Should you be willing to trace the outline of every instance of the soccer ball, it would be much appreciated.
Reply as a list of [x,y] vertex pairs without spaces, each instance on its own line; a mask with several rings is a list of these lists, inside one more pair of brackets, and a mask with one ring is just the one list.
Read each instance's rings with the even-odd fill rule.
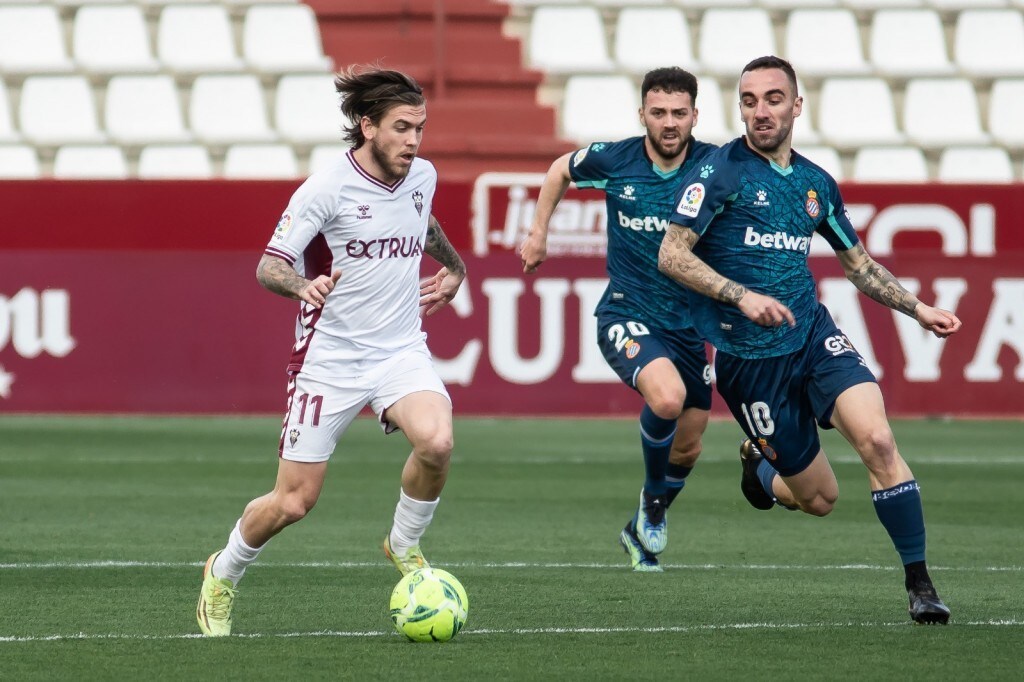
[[435,568],[422,568],[406,574],[394,588],[390,601],[390,616],[397,630],[413,641],[429,641],[444,642],[453,638],[464,626],[467,618],[469,602],[465,589],[455,577],[446,571]]

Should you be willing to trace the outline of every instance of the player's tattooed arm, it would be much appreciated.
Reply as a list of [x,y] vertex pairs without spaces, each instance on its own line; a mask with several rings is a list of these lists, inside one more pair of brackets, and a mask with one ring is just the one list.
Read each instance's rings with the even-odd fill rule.
[[692,229],[673,224],[666,233],[659,252],[659,270],[673,279],[696,292],[717,300],[736,306],[747,291],[742,285],[724,277],[711,268],[693,253],[692,249],[699,237]]
[[424,252],[445,267],[451,273],[464,277],[466,273],[466,266],[446,236],[436,218],[432,214],[429,218]]
[[897,278],[868,254],[860,243],[838,254],[847,277],[859,290],[872,299],[892,309],[913,317],[920,302],[917,297],[901,285]]
[[331,275],[321,275],[312,281],[301,276],[294,268],[281,258],[264,254],[258,264],[256,275],[258,282],[267,290],[285,297],[306,302],[318,309],[324,305],[327,296],[334,288],[341,275],[341,270],[334,270]]

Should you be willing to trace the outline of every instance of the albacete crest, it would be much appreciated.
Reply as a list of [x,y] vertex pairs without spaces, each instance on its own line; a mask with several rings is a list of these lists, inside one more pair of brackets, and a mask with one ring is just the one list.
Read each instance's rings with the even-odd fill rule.
[[414,202],[414,205],[417,211],[418,215],[422,216],[423,202],[423,194],[419,191],[413,191],[412,198]]
[[817,193],[813,190],[809,190],[807,194],[808,197],[805,203],[805,210],[812,219],[816,219],[820,213],[820,204],[817,198]]
[[291,446],[295,446],[301,432],[297,429],[291,429],[289,433],[289,438]]

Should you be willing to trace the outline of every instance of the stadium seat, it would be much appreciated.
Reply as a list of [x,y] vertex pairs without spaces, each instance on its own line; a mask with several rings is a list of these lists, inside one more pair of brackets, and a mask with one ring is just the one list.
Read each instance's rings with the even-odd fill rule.
[[318,75],[285,75],[278,82],[275,100],[275,113],[276,129],[284,139],[297,144],[313,144],[323,142],[337,142],[342,137],[342,116],[339,108],[340,100],[331,74]]
[[139,159],[138,176],[143,179],[208,179],[214,176],[209,153],[206,147],[201,145],[152,145],[142,149]]
[[66,179],[124,179],[128,177],[127,163],[123,152],[120,147],[111,145],[71,145],[60,147],[57,151],[54,159],[53,174],[55,178]]
[[939,160],[938,180],[942,182],[957,183],[1009,183],[1015,179],[1009,156],[1005,149],[998,147],[953,147],[943,151]]
[[735,86],[728,90],[728,99],[730,106],[725,105],[726,99],[719,84],[715,79],[708,77],[701,77],[698,83],[698,95],[697,99],[698,121],[692,132],[696,139],[717,144],[722,144],[731,140],[741,134],[735,126],[735,121],[739,121],[739,113],[736,104],[737,99]]
[[816,105],[815,95],[811,93],[800,78],[798,78],[798,92],[803,98],[803,105],[801,115],[796,119],[793,129],[793,143],[797,145],[818,145],[821,139],[815,123]]
[[312,9],[306,4],[290,4],[292,5],[252,6],[245,14],[242,43],[244,59],[251,68],[265,73],[280,73],[292,71],[329,71],[333,65],[331,59],[324,56],[318,24]]
[[677,4],[689,9],[707,9],[723,7],[752,7],[758,4],[757,0],[670,0]]
[[228,144],[240,142],[256,142],[273,141],[277,137],[269,127],[267,114],[259,79],[252,75],[199,75],[193,82],[189,107],[189,120],[192,131],[201,140],[209,144]]
[[693,55],[688,24],[684,15],[679,9],[672,7],[648,7],[638,8],[626,7],[619,14],[615,30],[614,51],[615,60],[622,68],[640,75],[651,69],[668,65],[677,65],[694,73],[699,70]]
[[852,181],[863,183],[909,183],[924,182],[928,180],[927,162],[922,151],[916,147],[865,147],[858,150],[854,159]]
[[592,7],[545,7],[535,9],[532,16],[529,37],[529,61],[531,67],[552,73],[599,72],[611,70],[613,65],[608,55],[603,22],[597,9]]
[[287,179],[299,177],[298,165],[292,146],[279,144],[269,145],[233,145],[226,152],[223,177],[231,179]]
[[41,174],[40,164],[35,148],[27,145],[0,145],[0,178],[9,179],[38,179]]
[[926,0],[843,0],[844,4],[848,7],[855,10],[874,10],[888,8],[914,8],[923,6]]
[[794,149],[804,157],[821,167],[833,177],[836,181],[843,181],[845,178],[840,155],[835,149],[825,146],[804,146],[794,145]]
[[971,145],[988,144],[990,137],[982,131],[978,103],[972,83],[965,79],[914,79],[907,83],[904,101],[903,129],[913,143],[932,148],[953,145]]
[[832,78],[824,80],[818,102],[818,129],[822,137],[828,144],[841,149],[858,147],[864,145],[901,144],[905,138],[897,127],[892,95],[886,82],[879,78]]
[[73,55],[78,64],[89,72],[106,74],[121,72],[152,72],[160,67],[152,54],[146,22],[140,7],[136,5],[94,5],[81,7],[75,15],[73,34]]
[[955,53],[956,63],[963,72],[975,77],[1024,76],[1024,16],[1020,10],[1002,10],[963,11],[958,16],[955,35]]
[[[641,134],[643,130],[638,118],[639,102],[639,89],[629,77],[617,75],[605,76],[577,75],[568,78],[565,89],[561,126],[563,136],[580,144],[596,141],[616,140],[622,138]],[[701,100],[698,94],[698,109]]]
[[40,145],[55,145],[69,143],[97,143],[105,141],[105,137],[98,128],[95,104],[89,83],[84,76],[30,76],[23,82],[19,110],[20,130],[26,139]]
[[344,144],[321,144],[313,147],[310,154],[309,161],[309,175],[329,167],[341,159],[350,147]]
[[943,11],[957,11],[970,9],[993,8],[1003,8],[1009,6],[1011,0],[926,0],[926,4],[936,9]]
[[700,26],[698,58],[704,70],[713,74],[737,78],[745,65],[752,59],[758,56],[776,54],[774,31],[769,14],[761,8],[741,9],[715,9],[704,11]]
[[161,11],[158,26],[158,56],[161,62],[173,71],[185,73],[196,73],[240,70],[244,64],[237,56],[231,24],[226,7],[222,5],[183,5],[169,5]]
[[74,65],[67,55],[59,14],[55,6],[48,5],[36,5],[0,6],[0,73],[5,75],[55,73],[70,72]]
[[851,11],[843,9],[825,9],[819,10],[807,9],[791,11],[787,22],[785,55],[801,76],[852,75],[862,75],[870,72],[870,67],[863,57],[859,28],[855,17]]
[[920,9],[916,10],[877,10],[873,16],[870,40],[870,60],[877,72],[889,76],[903,77],[947,75],[955,71],[949,60],[942,23],[938,13],[932,10]]
[[20,140],[20,136],[14,128],[10,105],[6,86],[3,80],[0,80],[0,143],[7,143]]
[[840,0],[758,0],[758,5],[767,9],[778,10],[795,10],[811,8],[815,9],[822,8],[831,8],[840,6]]
[[1021,123],[1024,106],[1024,79],[1002,79],[994,82],[990,93],[988,111],[988,130],[996,141],[1008,147],[1016,149],[1024,148],[1024,127]]
[[112,139],[124,145],[186,141],[192,138],[184,126],[182,112],[175,83],[172,77],[167,75],[139,76],[114,76],[108,83],[105,105],[105,128]]

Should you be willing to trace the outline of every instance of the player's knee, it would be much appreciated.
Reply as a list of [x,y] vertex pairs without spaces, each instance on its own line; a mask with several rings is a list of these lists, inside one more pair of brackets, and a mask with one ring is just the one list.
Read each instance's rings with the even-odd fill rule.
[[859,440],[857,448],[865,460],[877,462],[879,466],[885,467],[895,461],[897,451],[894,436],[889,426],[884,424],[870,430],[863,436]]
[[834,508],[836,499],[829,499],[821,495],[819,495],[810,500],[801,504],[801,510],[808,514],[820,517],[828,516]]
[[418,442],[416,449],[416,455],[424,465],[431,469],[442,470],[447,468],[453,446],[453,438],[451,432],[438,432]]
[[652,397],[648,402],[648,404],[652,412],[661,419],[674,420],[678,418],[682,412],[685,399],[685,391],[667,391]]
[[289,525],[295,523],[305,517],[308,512],[312,510],[316,503],[316,497],[298,492],[290,494],[282,495],[278,501],[278,508],[280,516],[285,524]]

